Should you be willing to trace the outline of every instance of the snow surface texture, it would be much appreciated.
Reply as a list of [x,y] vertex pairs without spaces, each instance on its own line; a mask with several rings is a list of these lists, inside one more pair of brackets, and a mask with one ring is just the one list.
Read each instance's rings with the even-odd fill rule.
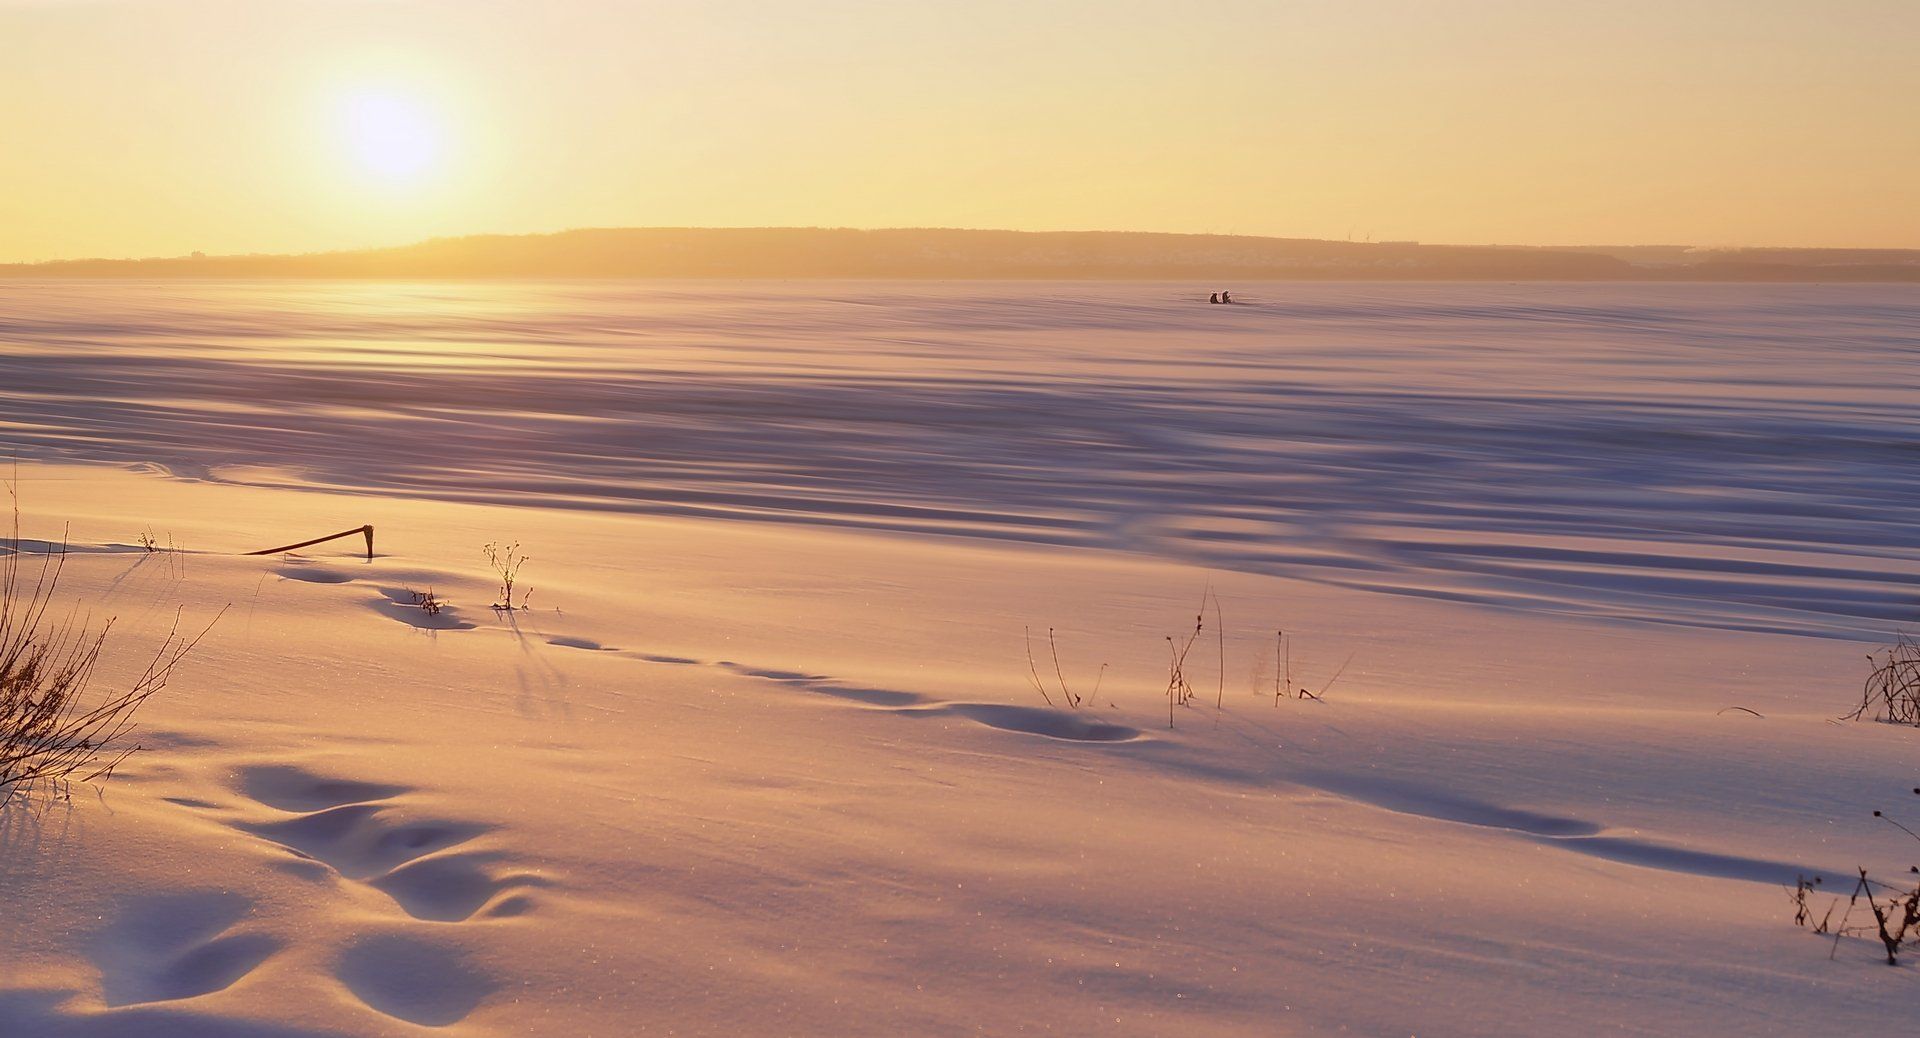
[[1909,618],[1920,567],[1919,466],[1920,294],[1912,286],[1276,285],[1244,289],[1245,305],[1210,308],[1192,286],[1081,284],[502,283],[407,285],[265,283],[104,284],[0,284],[0,410],[22,455],[162,464],[176,474],[265,483],[299,481],[378,493],[953,534],[1094,547],[1403,594],[1731,628],[1854,636]]
[[[767,286],[725,286],[744,327],[722,342],[714,286],[165,286],[115,296],[81,285],[5,309],[0,407],[24,454],[159,465],[213,482],[94,465],[22,463],[25,536],[74,540],[62,597],[119,618],[100,681],[124,680],[173,622],[227,614],[144,717],[146,746],[102,792],[0,814],[0,1036],[802,1034],[1909,1034],[1920,972],[1794,929],[1782,887],[1800,874],[1904,869],[1913,847],[1869,812],[1912,801],[1916,732],[1830,720],[1852,704],[1865,645],[1912,616],[1912,543],[1892,502],[1913,492],[1912,345],[1891,317],[1917,301],[1892,290],[1315,285],[1290,321],[1173,298],[1124,303],[1141,286],[845,286],[843,303]],[[1813,513],[1814,487],[1845,480],[1785,447],[1748,455],[1768,416],[1855,427],[1854,489]],[[1516,422],[1436,402],[1475,383],[1479,400],[1537,398],[1546,469],[1526,477],[1527,443],[1443,439],[1440,426]],[[1189,656],[1198,698],[1167,728],[1165,638],[1182,635],[1208,586],[1222,609]],[[1618,448],[1581,423],[1627,397],[1667,400],[1672,458],[1650,425]],[[503,614],[479,548],[501,538],[526,542],[532,609]],[[380,530],[371,562],[346,541],[276,558],[232,554],[367,522]],[[1064,679],[1090,707],[1049,711],[1028,685],[1027,628],[1052,685],[1051,627]],[[1307,415],[1233,409],[1264,380],[1338,431],[1313,440]],[[1271,520],[1265,538],[1227,537],[1193,518],[1232,503]],[[1319,689],[1351,658],[1323,703],[1273,697],[1282,626],[1296,684]],[[1804,358],[1815,322],[1882,365]],[[977,385],[1022,377],[1057,403],[1021,412]],[[1692,339],[1718,323],[1739,362],[1710,377]],[[1507,476],[1459,483],[1448,511],[1421,465]],[[1449,311],[1505,340],[1497,362],[1444,325]],[[1488,308],[1498,300],[1548,341],[1533,356]],[[1482,568],[1494,545],[1539,547],[1512,571]],[[1631,299],[1649,329],[1595,341]],[[1379,395],[1367,418],[1326,409],[1329,394]],[[1133,383],[1167,387],[1143,431]],[[1748,433],[1691,439],[1693,412]],[[808,387],[875,384],[831,407]],[[963,517],[915,526],[922,497]],[[149,528],[184,552],[151,554],[133,544]],[[1383,312],[1377,328],[1354,330],[1368,292]],[[1322,313],[1342,307],[1353,358]],[[446,604],[432,616],[410,604],[426,588]]]

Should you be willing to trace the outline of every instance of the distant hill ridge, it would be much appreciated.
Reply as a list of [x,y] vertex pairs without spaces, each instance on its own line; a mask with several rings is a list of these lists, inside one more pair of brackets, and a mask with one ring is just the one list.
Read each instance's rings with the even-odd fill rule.
[[672,278],[1069,279],[1199,280],[1208,284],[1270,279],[1469,280],[1920,281],[1920,250],[1774,249],[1697,250],[1682,246],[1586,247],[1464,246],[1144,232],[1038,232],[944,229],[707,228],[576,229],[549,234],[452,236],[397,247],[304,254],[76,260],[0,265],[0,278],[538,278],[571,277]]

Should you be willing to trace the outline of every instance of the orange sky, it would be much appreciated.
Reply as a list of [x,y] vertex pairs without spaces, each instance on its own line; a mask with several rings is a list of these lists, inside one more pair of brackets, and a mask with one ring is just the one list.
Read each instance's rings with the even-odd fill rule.
[[1910,0],[1192,0],[862,0],[538,3],[497,0],[0,1],[0,260],[338,249],[452,234],[631,225],[829,225],[1161,230],[1514,243],[1920,246],[1919,4]]

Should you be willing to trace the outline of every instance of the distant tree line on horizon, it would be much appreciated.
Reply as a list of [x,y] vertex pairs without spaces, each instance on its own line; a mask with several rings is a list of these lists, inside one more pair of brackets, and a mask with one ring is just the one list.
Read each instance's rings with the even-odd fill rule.
[[1697,250],[1681,246],[1597,247],[1468,246],[1137,232],[1036,232],[942,229],[727,228],[626,228],[444,238],[389,248],[287,255],[203,255],[134,259],[87,259],[0,265],[0,277],[411,278],[523,277],[980,279],[1694,281],[1920,281],[1920,250],[1788,249]]

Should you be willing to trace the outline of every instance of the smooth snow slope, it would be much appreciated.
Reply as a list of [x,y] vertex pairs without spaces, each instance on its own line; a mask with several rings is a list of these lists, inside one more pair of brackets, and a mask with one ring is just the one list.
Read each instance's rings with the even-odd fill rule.
[[[1521,614],[1110,555],[835,531],[312,494],[26,465],[29,534],[72,522],[67,593],[119,616],[108,680],[132,666],[183,606],[190,622],[229,610],[148,720],[148,746],[106,790],[4,818],[1,1033],[40,1036],[688,1034],[1906,1034],[1920,974],[1885,968],[1865,941],[1831,946],[1792,927],[1782,886],[1804,870],[1897,869],[1909,852],[1868,810],[1899,805],[1912,778],[1913,731],[1832,722],[1860,668],[1849,642]],[[1180,632],[1205,581],[1219,594],[1231,637],[1194,650],[1199,700],[1166,728],[1163,636]],[[1049,712],[1025,685],[1024,627],[1056,627],[1066,681],[1086,693],[1107,661],[1096,708]],[[529,539],[534,610],[499,616],[477,546],[500,535]],[[240,558],[223,552],[372,519],[381,530],[376,560],[322,548],[299,557]],[[1318,689],[1349,654],[1354,662],[1322,703],[1272,700],[1271,628],[1295,631],[1295,678]],[[125,544],[147,522],[194,553],[154,556]],[[393,605],[403,589],[430,587],[451,604],[438,618]]]

